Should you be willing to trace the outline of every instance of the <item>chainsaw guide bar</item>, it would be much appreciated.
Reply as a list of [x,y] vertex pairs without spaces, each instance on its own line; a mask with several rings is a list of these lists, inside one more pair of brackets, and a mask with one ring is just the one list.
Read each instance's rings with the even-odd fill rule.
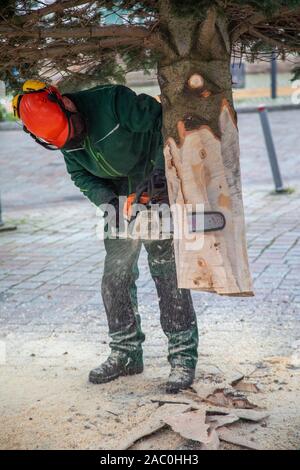
[[[204,233],[223,230],[226,224],[226,220],[224,216],[221,212],[215,211],[207,211],[203,212],[196,212],[186,213],[185,215],[189,233]],[[163,212],[158,212],[155,219],[158,223],[160,227],[160,232],[174,234],[176,231],[176,227],[174,227],[174,220],[169,211],[166,218]],[[149,223],[153,222],[151,215],[152,214],[153,206],[150,205],[145,207],[148,215],[148,219],[144,219],[144,223],[148,220]],[[140,212],[138,212],[131,220],[133,223]],[[140,211],[143,212],[145,215],[145,211]]]
[[197,233],[198,232],[205,232],[218,231],[224,229],[226,224],[226,220],[224,216],[221,212],[213,211],[206,211],[200,214],[198,213],[192,213],[187,215],[188,219],[189,231]]

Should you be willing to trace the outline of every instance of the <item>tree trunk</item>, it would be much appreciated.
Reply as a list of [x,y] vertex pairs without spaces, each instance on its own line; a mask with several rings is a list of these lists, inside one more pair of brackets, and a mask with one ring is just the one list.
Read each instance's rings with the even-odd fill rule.
[[[170,0],[160,0],[161,33],[170,52],[160,57],[158,73],[164,117],[163,130],[165,142],[164,150],[170,202],[178,204],[187,212],[196,209],[196,204],[203,203],[205,211],[219,211],[225,216],[226,224],[223,230],[183,236],[174,240],[178,282],[179,287],[213,292],[226,295],[253,295],[247,255],[239,160],[239,147],[236,114],[233,107],[230,65],[230,45],[226,21],[215,9],[209,9],[202,21],[194,17],[179,17],[172,9]],[[175,210],[173,216],[176,227],[181,223]]]

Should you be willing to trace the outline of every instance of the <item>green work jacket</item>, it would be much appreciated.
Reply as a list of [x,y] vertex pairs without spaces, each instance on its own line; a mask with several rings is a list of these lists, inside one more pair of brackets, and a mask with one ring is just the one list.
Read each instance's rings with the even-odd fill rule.
[[147,177],[154,168],[164,168],[163,141],[161,130],[162,124],[162,109],[160,103],[152,97],[146,94],[138,95],[127,87],[120,85],[103,85],[88,90],[67,94],[85,118],[87,125],[87,136],[80,148],[71,150],[62,149],[67,169],[75,185],[97,206],[108,203],[113,197],[120,195],[127,195],[135,191],[137,184]]

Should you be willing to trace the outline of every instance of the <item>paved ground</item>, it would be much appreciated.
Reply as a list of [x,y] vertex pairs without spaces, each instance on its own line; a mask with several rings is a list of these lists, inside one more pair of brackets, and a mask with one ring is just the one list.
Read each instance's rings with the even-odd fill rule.
[[[40,149],[21,131],[2,131],[0,135],[0,182],[5,221],[17,224],[17,231],[0,234],[0,328],[0,410],[3,422],[0,432],[0,448],[116,448],[120,437],[150,412],[149,397],[163,392],[163,385],[168,373],[166,358],[166,342],[160,329],[156,295],[147,269],[145,253],[140,260],[139,298],[144,329],[146,333],[145,356],[146,370],[142,376],[122,379],[101,387],[89,385],[86,380],[89,369],[101,361],[107,353],[106,321],[99,290],[104,253],[102,243],[97,238],[96,226],[100,219],[92,205],[81,196],[69,180],[60,154]],[[300,192],[299,111],[272,112],[270,117],[285,184],[294,190],[290,195],[272,195],[273,185],[258,118],[254,113],[240,115],[241,157],[249,253],[255,285],[256,298],[223,298],[209,294],[193,293],[200,329],[200,355],[198,375],[222,371],[225,376],[236,369],[257,378],[263,391],[255,397],[259,404],[268,408],[271,413],[267,426],[247,426],[247,432],[254,432],[265,448],[300,448],[300,398],[299,388],[300,366]],[[166,433],[151,444],[154,448],[178,446]]]

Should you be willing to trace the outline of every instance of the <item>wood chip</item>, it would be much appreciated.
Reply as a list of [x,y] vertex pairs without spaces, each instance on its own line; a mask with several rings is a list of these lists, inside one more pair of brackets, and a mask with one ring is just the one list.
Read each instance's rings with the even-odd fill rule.
[[223,428],[219,428],[217,432],[220,440],[237,445],[243,447],[250,449],[257,450],[262,450],[261,446],[257,443],[251,441],[241,436],[237,435],[237,433],[224,427]]
[[165,404],[175,404],[173,405],[179,404],[190,405],[192,410],[202,409],[203,405],[200,401],[195,401],[194,398],[198,399],[197,395],[193,392],[189,392],[189,394],[192,398],[187,397],[182,394],[184,393],[182,393],[177,396],[182,397],[182,399],[178,398],[179,399],[169,399],[162,397],[164,396],[160,397],[156,398],[157,397],[150,398],[150,401],[155,404],[157,404],[161,406]]
[[238,373],[233,374],[231,378],[229,380],[229,384],[232,386],[234,386],[239,382],[244,379],[244,374],[240,373],[241,372],[236,372]]
[[192,388],[196,393],[200,399],[205,400],[208,396],[212,395],[217,391],[222,390],[228,386],[229,385],[224,382],[218,384],[216,383],[209,384],[204,382],[197,382],[192,385]]
[[222,407],[215,407],[209,406],[207,409],[207,416],[211,416],[215,415],[219,416],[231,414],[235,415],[240,419],[254,422],[258,422],[262,420],[262,419],[266,419],[269,415],[266,411],[255,410],[249,409],[237,409],[239,408],[230,409]]
[[205,421],[206,417],[206,412],[204,407],[201,411],[199,408],[199,410],[182,413],[174,416],[171,415],[164,418],[164,422],[170,426],[174,432],[179,433],[182,437],[203,443],[209,445],[211,442],[208,432],[209,426]]
[[262,420],[267,418],[269,415],[267,412],[263,411],[254,410],[248,409],[235,409],[234,412],[239,418],[245,420],[254,422],[258,422]]
[[211,424],[209,425],[214,429],[230,424],[239,420],[238,416],[234,414],[229,414],[225,415],[211,415],[207,416],[206,421],[206,422]]
[[260,390],[256,384],[250,382],[246,382],[243,380],[239,380],[234,386],[235,389],[239,391],[250,393],[258,393]]
[[201,450],[218,450],[220,445],[220,441],[217,433],[215,429],[210,429],[208,439],[210,440],[205,444],[201,443]]
[[291,363],[291,359],[290,357],[280,356],[274,356],[270,357],[264,358],[264,362],[267,362],[271,364],[277,364],[286,366],[287,365]]
[[209,396],[204,400],[217,406],[231,408],[243,408],[250,409],[257,408],[256,404],[250,402],[247,398],[240,395],[236,395],[232,393],[227,393],[224,391],[214,393],[214,394]]
[[173,400],[155,399],[151,399],[152,404],[153,403],[157,403],[160,407],[161,406],[165,404],[176,404],[174,405],[181,404],[185,404],[183,405],[191,404],[191,401],[179,400]]

